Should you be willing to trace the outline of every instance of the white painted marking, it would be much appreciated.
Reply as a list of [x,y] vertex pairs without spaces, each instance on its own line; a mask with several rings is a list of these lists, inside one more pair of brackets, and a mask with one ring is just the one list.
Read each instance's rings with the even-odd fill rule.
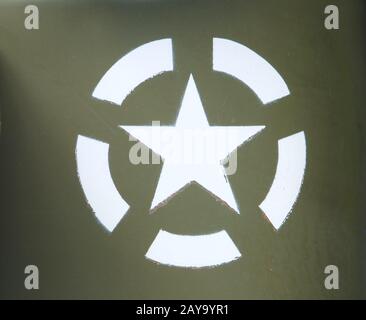
[[[153,130],[161,130],[156,126],[121,126],[124,130],[150,148],[155,152],[164,158],[164,163],[154,197],[151,205],[151,209],[157,206],[189,183],[195,181],[222,200],[235,211],[239,214],[239,209],[237,205],[229,183],[225,175],[224,169],[220,161],[245,141],[249,139],[262,130],[265,126],[233,127],[211,127],[208,122],[193,77],[190,76],[175,127],[162,127],[160,135],[156,139],[152,139],[155,135]],[[181,138],[188,129],[198,129],[203,136],[207,133],[212,133],[206,137],[216,146],[216,153],[212,153],[209,161],[197,164],[189,164],[184,160],[188,157],[194,157],[196,153],[206,149],[208,144],[206,139],[202,139],[198,138],[189,140]],[[164,144],[164,141],[171,139],[175,135],[174,144],[170,143]],[[231,138],[227,138],[227,132]]]
[[241,257],[241,254],[225,230],[216,233],[205,235],[187,236],[189,235],[177,235],[162,230],[161,229],[145,255],[147,258],[162,264],[180,267],[191,267],[195,268],[216,266],[221,264],[230,262]]
[[96,216],[101,223],[112,233],[113,230],[129,209],[129,206],[121,197],[113,182],[110,172],[108,158],[109,145],[100,141],[79,135],[77,140],[76,149],[77,170],[80,182],[86,197]]
[[173,60],[172,39],[161,39],[145,44],[133,50],[125,55],[112,66],[105,74],[96,87],[92,95],[96,98],[101,100],[105,100],[116,104],[121,105],[125,98],[140,84],[150,78],[164,72],[173,70]]
[[304,132],[299,132],[299,133],[289,136],[278,141],[278,162],[275,177],[272,185],[265,199],[259,206],[271,222],[274,227],[278,230],[284,222],[291,211],[296,201],[300,191],[306,166],[306,144]]
[[290,94],[289,90],[285,82],[278,72],[264,59],[252,50],[241,44],[231,40],[217,38],[213,38],[213,70],[226,73],[238,79],[251,88],[254,92],[264,104],[277,100]]

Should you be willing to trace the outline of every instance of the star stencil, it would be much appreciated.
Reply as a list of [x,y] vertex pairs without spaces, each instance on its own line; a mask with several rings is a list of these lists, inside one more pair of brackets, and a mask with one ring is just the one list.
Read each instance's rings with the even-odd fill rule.
[[263,130],[266,126],[210,126],[207,119],[193,76],[190,75],[175,126],[129,126],[121,125],[120,127],[163,158],[164,162],[157,187],[151,205],[151,210],[172,196],[189,183],[196,182],[224,202],[238,214],[239,209],[228,181],[222,161],[226,158],[242,144]]

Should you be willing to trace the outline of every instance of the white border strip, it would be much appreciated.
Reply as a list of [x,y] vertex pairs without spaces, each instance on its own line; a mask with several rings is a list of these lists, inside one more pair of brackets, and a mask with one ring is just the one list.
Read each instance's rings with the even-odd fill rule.
[[278,143],[278,162],[275,177],[272,185],[264,201],[259,205],[260,209],[264,212],[274,227],[278,230],[282,224],[283,224],[295,203],[299,194],[301,188],[306,165],[306,144],[304,132],[303,131],[279,140]]
[[247,47],[235,41],[219,38],[213,38],[213,70],[226,73],[236,78],[241,81],[254,91],[254,92],[264,104],[277,100],[290,94],[290,92],[285,82],[278,72],[264,59],[256,53]]
[[173,70],[173,60],[172,39],[162,39],[147,43],[133,50],[118,60],[106,73],[102,78],[96,87],[92,95],[96,98],[101,100],[105,100],[116,104],[121,105],[125,98],[140,84],[150,78],[164,72]]
[[108,158],[109,145],[105,143],[80,135],[77,140],[76,149],[76,156],[78,176],[85,195],[97,218],[111,233],[113,230],[129,209],[129,206],[121,197],[113,182],[110,172]]
[[196,268],[216,266],[221,264],[230,262],[241,257],[241,254],[225,230],[216,233],[205,235],[197,235],[193,236],[185,235],[176,235],[163,230],[160,230],[147,252],[145,257],[156,262],[167,265],[181,267],[189,267]]

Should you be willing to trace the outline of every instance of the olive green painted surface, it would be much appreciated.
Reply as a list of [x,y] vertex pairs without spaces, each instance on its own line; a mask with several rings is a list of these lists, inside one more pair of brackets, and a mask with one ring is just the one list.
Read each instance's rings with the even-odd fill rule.
[[[323,27],[325,1],[74,1],[33,1],[40,9],[40,31],[24,30],[24,6],[29,2],[0,0],[0,104],[1,108],[0,167],[0,298],[119,298],[123,299],[182,298],[252,299],[313,298],[332,299],[365,297],[365,125],[365,53],[366,5],[364,1],[331,1],[340,8],[340,30],[328,31]],[[126,124],[147,125],[158,119],[164,124],[174,124],[184,90],[190,73],[194,75],[210,125],[267,125],[265,131],[238,151],[238,172],[229,179],[241,211],[240,216],[235,214],[195,184],[186,189],[153,214],[149,215],[149,206],[158,181],[161,165],[135,166],[129,163],[128,150],[133,144],[117,125]],[[98,223],[84,196],[76,174],[75,144],[78,133],[110,143],[110,166],[115,185],[132,208],[111,235]],[[122,108],[93,99],[91,93],[105,71],[124,54],[144,43],[167,37],[173,38],[175,70],[142,84],[126,100]],[[215,268],[192,270],[159,265],[145,259],[144,255],[160,228],[176,233],[189,234],[209,233],[226,229],[244,256],[238,261]],[[228,38],[244,44],[268,60],[283,75],[292,95],[264,107],[252,92],[235,79],[212,72],[212,37]],[[291,216],[277,233],[258,208],[273,180],[277,159],[277,139],[305,130],[307,145],[307,167],[302,190]],[[33,263],[40,268],[40,291],[24,290],[24,267]],[[340,291],[329,291],[324,288],[324,267],[331,264],[338,265],[340,273]]]

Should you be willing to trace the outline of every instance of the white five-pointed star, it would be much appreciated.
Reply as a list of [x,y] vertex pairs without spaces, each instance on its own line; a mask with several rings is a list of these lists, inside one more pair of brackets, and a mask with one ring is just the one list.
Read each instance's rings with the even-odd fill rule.
[[[151,206],[151,210],[176,193],[186,185],[194,181],[222,200],[235,211],[239,213],[238,207],[226,176],[222,161],[240,145],[251,138],[265,128],[265,126],[210,126],[206,117],[194,79],[191,74],[189,79],[175,126],[119,126],[163,158],[164,162],[159,180]],[[201,152],[198,162],[196,155]]]

